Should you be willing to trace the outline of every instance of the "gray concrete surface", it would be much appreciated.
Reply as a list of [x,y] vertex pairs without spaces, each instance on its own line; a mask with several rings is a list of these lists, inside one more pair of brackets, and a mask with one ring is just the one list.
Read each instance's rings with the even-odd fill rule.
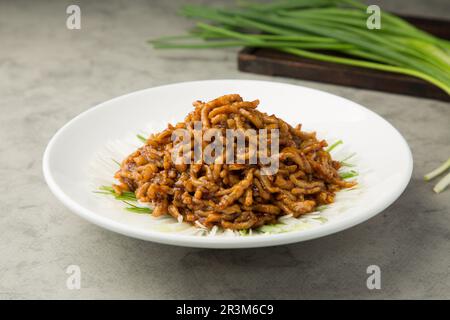
[[[241,73],[236,70],[236,50],[192,52],[155,52],[144,42],[151,37],[182,32],[190,23],[174,14],[181,1],[76,1],[82,9],[82,30],[68,31],[65,26],[65,10],[70,1],[0,1],[0,176],[3,181],[0,186],[0,299],[33,298],[139,298],[365,298],[450,298],[450,189],[438,196],[431,192],[432,185],[422,182],[422,175],[450,156],[450,105],[442,102],[376,92],[280,78],[274,80],[313,87],[346,97],[368,107],[387,119],[403,133],[412,148],[415,163],[412,181],[404,194],[388,209],[369,221],[344,232],[309,242],[265,249],[216,251],[166,246],[128,238],[99,228],[72,214],[53,197],[42,178],[41,157],[48,141],[58,128],[81,112],[102,101],[139,89],[186,80],[228,78],[270,79],[262,76]],[[419,0],[389,1],[372,1],[397,11],[448,18],[450,11],[448,0],[423,1]],[[366,267],[373,264],[380,265],[382,272],[382,290],[369,291],[366,287]],[[67,290],[65,268],[72,264],[80,265],[82,273],[82,286],[80,290]]]

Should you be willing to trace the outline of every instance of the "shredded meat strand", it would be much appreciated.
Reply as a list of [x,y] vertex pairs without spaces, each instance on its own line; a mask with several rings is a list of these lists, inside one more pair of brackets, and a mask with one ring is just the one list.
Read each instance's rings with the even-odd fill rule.
[[[150,136],[144,145],[130,155],[122,162],[120,170],[114,176],[121,182],[113,186],[115,192],[119,194],[125,191],[135,192],[137,199],[142,202],[151,203],[154,207],[153,216],[170,215],[177,219],[181,216],[183,220],[194,225],[200,223],[209,228],[216,226],[237,230],[255,228],[263,225],[276,223],[278,216],[289,215],[296,217],[315,211],[318,205],[333,203],[336,191],[352,187],[357,183],[342,180],[338,173],[339,163],[333,160],[325,148],[328,142],[316,139],[316,134],[301,131],[301,124],[294,127],[273,115],[269,115],[256,110],[260,100],[244,101],[237,93],[219,97],[206,103],[199,101],[193,102],[194,110],[186,116],[185,120],[173,126],[169,124],[164,131]],[[263,164],[234,164],[216,163],[175,164],[171,157],[174,143],[171,139],[172,132],[177,129],[186,129],[192,132],[196,121],[202,122],[202,130],[213,128],[222,130],[231,129],[254,129],[259,138],[258,129],[279,129],[279,169],[274,175],[261,175]],[[245,160],[249,159],[249,152],[239,156]]]

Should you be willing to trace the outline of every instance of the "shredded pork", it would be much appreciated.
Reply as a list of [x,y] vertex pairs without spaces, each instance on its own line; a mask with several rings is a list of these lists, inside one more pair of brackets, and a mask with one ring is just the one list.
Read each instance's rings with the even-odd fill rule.
[[[348,182],[341,179],[338,173],[341,163],[333,160],[325,148],[328,143],[324,140],[318,140],[315,133],[301,131],[301,124],[294,127],[273,115],[269,115],[256,110],[259,101],[245,101],[237,94],[223,96],[205,103],[200,101],[193,102],[194,110],[181,122],[149,137],[145,144],[126,158],[115,176],[120,182],[113,186],[116,192],[133,191],[139,201],[153,204],[153,216],[169,215],[195,225],[199,223],[208,228],[215,226],[237,230],[256,228],[263,225],[277,223],[278,216],[289,215],[296,217],[315,211],[318,206],[334,202],[336,191],[354,186],[356,182]],[[255,129],[259,137],[259,129],[279,129],[279,167],[276,173],[269,175],[263,174],[264,165],[259,162],[255,164],[227,164],[222,153],[215,163],[188,163],[176,164],[171,157],[175,142],[171,137],[175,129],[187,129],[193,133],[195,121],[202,123],[202,132],[213,127],[225,133],[225,129]],[[236,155],[247,161],[250,157],[247,144],[246,153]]]

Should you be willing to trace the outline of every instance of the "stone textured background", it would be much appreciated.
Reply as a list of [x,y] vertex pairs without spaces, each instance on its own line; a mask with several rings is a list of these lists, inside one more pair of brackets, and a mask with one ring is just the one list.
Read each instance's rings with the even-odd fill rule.
[[[450,298],[450,189],[438,196],[431,191],[432,185],[422,182],[422,175],[450,156],[450,105],[442,102],[309,82],[239,73],[236,66],[236,50],[155,52],[144,41],[155,36],[182,33],[191,23],[175,14],[182,1],[4,1],[0,2],[0,176],[3,182],[0,187],[0,299],[27,298],[246,298]],[[219,78],[269,79],[313,87],[346,97],[367,107],[384,117],[400,130],[411,146],[415,163],[412,181],[403,195],[388,209],[369,221],[341,233],[304,243],[264,249],[215,251],[166,246],[128,238],[96,227],[68,211],[52,195],[44,182],[41,169],[41,158],[47,143],[57,129],[75,116],[100,102],[139,89],[180,81]],[[450,18],[450,4],[448,0],[371,1],[385,8],[405,13]],[[78,31],[67,30],[65,8],[72,3],[80,4],[82,12],[82,29]],[[382,268],[382,290],[370,292],[366,287],[366,267],[373,263]],[[71,264],[80,265],[82,272],[82,289],[71,291],[66,288],[66,267]]]

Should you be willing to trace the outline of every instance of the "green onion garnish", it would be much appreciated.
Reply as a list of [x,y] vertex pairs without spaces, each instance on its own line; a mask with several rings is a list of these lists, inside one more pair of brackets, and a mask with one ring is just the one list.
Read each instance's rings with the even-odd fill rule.
[[340,177],[343,179],[347,179],[355,177],[359,175],[357,171],[351,170],[351,171],[345,172],[340,173]]
[[153,210],[151,208],[145,207],[140,207],[133,204],[127,201],[124,200],[122,201],[129,206],[125,208],[128,211],[141,214],[148,214],[152,213]]
[[139,134],[137,134],[136,137],[144,143],[146,143],[147,140],[148,139],[143,136]]
[[148,214],[152,213],[152,209],[150,208],[145,207],[141,207],[129,202],[137,202],[137,199],[134,192],[124,192],[123,191],[121,195],[116,194],[113,188],[109,186],[102,186],[98,189],[101,191],[94,191],[95,193],[109,195],[113,196],[116,200],[119,200],[128,205],[125,209],[128,211],[141,214]]
[[327,152],[330,152],[338,146],[338,145],[343,144],[343,141],[342,140],[338,140],[326,149]]
[[94,191],[94,193],[109,195],[113,196],[118,200],[134,201],[136,202],[137,200],[135,195],[134,192],[122,192],[122,194],[120,195],[116,194],[113,188],[109,186],[101,186],[100,188],[99,186],[99,191]]
[[342,167],[355,167],[355,165],[353,164],[347,163],[349,162],[341,161],[340,163]]

